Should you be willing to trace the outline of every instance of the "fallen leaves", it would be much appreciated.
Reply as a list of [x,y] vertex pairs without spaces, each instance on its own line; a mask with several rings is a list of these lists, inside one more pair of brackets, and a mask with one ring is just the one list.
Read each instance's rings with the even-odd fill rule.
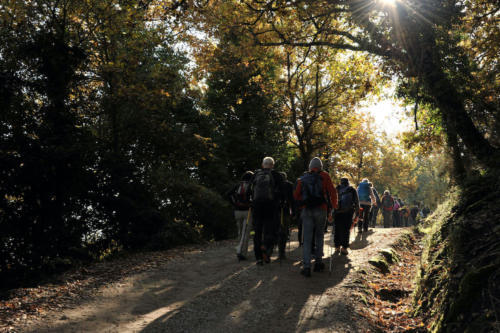
[[402,257],[400,263],[391,266],[391,272],[385,275],[380,273],[376,270],[370,270],[369,274],[363,276],[366,289],[362,290],[364,298],[368,304],[368,306],[361,302],[358,312],[376,327],[385,332],[426,332],[426,326],[422,319],[414,315],[413,302],[411,294],[414,288],[414,282],[413,278],[417,270],[421,249],[416,241],[414,244],[407,248],[398,250],[398,254]]

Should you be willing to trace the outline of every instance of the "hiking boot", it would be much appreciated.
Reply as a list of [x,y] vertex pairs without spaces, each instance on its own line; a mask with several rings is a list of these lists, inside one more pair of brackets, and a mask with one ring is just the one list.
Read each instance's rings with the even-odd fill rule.
[[300,273],[301,274],[305,276],[306,277],[311,277],[311,269],[309,268],[303,268]]
[[261,246],[262,256],[265,263],[270,263],[270,257],[265,247],[266,246]]
[[348,248],[342,248],[341,251],[342,256],[343,255],[347,255],[349,253],[347,249]]
[[239,261],[242,261],[247,260],[246,256],[245,256],[241,254],[237,254],[237,257]]
[[314,272],[320,272],[324,271],[325,268],[325,264],[322,262],[316,262],[314,266]]
[[263,266],[263,260],[259,259],[261,260],[257,260],[256,263],[256,265],[261,266]]

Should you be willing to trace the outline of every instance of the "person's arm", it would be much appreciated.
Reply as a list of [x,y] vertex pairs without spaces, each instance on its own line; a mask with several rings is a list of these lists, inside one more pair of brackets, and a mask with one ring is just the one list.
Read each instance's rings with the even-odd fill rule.
[[338,209],[338,197],[336,188],[333,185],[332,181],[330,177],[326,172],[324,178],[326,181],[326,188],[328,195],[329,193],[329,198],[331,206],[334,209]]
[[373,192],[372,188],[370,188],[370,196],[372,204],[372,205],[377,206],[377,204],[375,196]]
[[234,194],[236,191],[239,185],[240,184],[236,184],[229,190],[224,194],[224,196],[231,204],[231,205],[235,206],[235,201]]
[[293,195],[296,202],[301,202],[302,200],[301,194],[302,188],[301,190],[302,185],[300,180],[301,179],[297,180],[297,185],[294,192],[294,195]]
[[291,211],[292,216],[294,216],[296,211],[296,204],[294,199],[293,190],[293,184],[288,182],[287,183],[287,199],[289,203]]

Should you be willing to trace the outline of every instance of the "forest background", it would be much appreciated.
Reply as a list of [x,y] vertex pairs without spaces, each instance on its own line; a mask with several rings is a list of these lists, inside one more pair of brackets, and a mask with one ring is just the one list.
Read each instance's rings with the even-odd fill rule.
[[[78,262],[100,259],[119,250],[162,249],[190,242],[220,240],[235,236],[230,205],[222,195],[248,170],[258,169],[263,156],[274,156],[278,170],[285,171],[292,182],[304,172],[311,157],[320,156],[335,181],[347,175],[354,184],[368,177],[380,192],[387,189],[412,205],[418,203],[434,209],[452,184],[461,185],[465,179],[487,173],[498,162],[499,98],[498,57],[499,53],[498,4],[493,1],[407,1],[407,6],[381,1],[302,1],[292,2],[230,1],[10,0],[0,4],[0,229],[0,275],[14,285],[65,269]],[[395,138],[378,130],[371,114],[359,110],[386,97],[386,91],[393,89],[415,126]],[[396,17],[402,20],[395,29]]]

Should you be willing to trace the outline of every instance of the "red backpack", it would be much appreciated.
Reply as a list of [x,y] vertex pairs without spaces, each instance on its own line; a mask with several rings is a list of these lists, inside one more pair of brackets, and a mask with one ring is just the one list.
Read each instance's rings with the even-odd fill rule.
[[236,207],[243,210],[248,210],[250,206],[249,193],[250,187],[250,183],[247,181],[240,181],[240,183],[233,194],[233,201]]

